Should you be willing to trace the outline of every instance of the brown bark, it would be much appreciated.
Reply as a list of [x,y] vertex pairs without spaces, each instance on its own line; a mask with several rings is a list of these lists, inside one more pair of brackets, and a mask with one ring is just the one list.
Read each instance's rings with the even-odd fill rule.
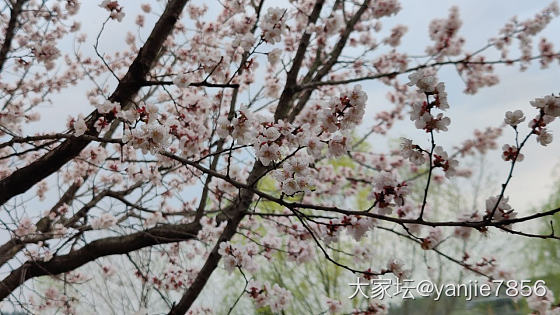
[[22,10],[23,6],[28,0],[17,0],[13,5],[11,9],[9,22],[5,32],[4,41],[0,50],[0,73],[2,70],[4,65],[7,58],[8,52],[10,51],[13,38],[16,32],[17,24],[17,20]]
[[14,270],[0,282],[0,301],[9,296],[13,291],[26,281],[32,278],[47,275],[55,275],[71,271],[87,263],[95,260],[101,257],[119,254],[123,254],[143,248],[160,244],[164,244],[194,239],[201,227],[197,221],[189,224],[177,225],[161,225],[147,230],[124,236],[118,236],[99,239],[88,244],[79,249],[64,255],[54,257],[50,261],[46,262],[28,261],[18,268]]

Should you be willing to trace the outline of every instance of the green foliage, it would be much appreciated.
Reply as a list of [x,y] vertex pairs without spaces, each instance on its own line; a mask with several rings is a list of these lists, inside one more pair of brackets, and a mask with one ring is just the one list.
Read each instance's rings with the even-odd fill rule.
[[[560,299],[560,268],[557,266],[560,261],[560,241],[556,239],[545,239],[529,238],[524,240],[525,243],[524,250],[528,258],[527,267],[536,280],[544,280],[548,288],[553,291],[557,300]],[[553,192],[544,204],[533,210],[533,212],[540,212],[555,209],[560,207],[560,177],[555,183],[553,187]],[[551,225],[558,236],[560,229],[560,213],[556,213],[555,215],[543,218],[541,222],[540,234],[546,235],[551,233]]]
[[[275,251],[272,257],[253,278],[262,282],[276,283],[292,293],[293,299],[285,311],[286,314],[316,314],[326,310],[325,297],[341,300],[345,304],[351,303],[353,308],[364,308],[369,301],[365,299],[346,299],[348,292],[348,281],[352,279],[353,274],[325,259],[323,252],[317,247],[314,260],[303,264],[290,261],[287,253]],[[447,217],[456,217],[458,211],[471,210],[472,205],[476,204],[476,200],[468,200],[471,196],[464,190],[466,186],[452,180],[451,185],[440,185],[434,182],[430,185],[429,216],[442,220]],[[404,252],[415,266],[435,259],[430,252],[422,250],[416,243],[407,243],[398,248],[387,239],[387,232],[375,228],[357,245],[376,249],[373,260],[363,264],[368,266],[383,265],[388,257],[398,252],[401,258]],[[360,268],[348,252],[357,244],[346,235],[337,242],[329,244],[328,252],[331,258],[344,265]],[[371,188],[364,188],[359,190],[351,197],[336,204],[344,203],[346,208],[365,209],[371,206]],[[428,168],[417,170],[418,178],[408,182],[411,189],[409,202],[420,203],[423,197]],[[438,302],[437,307],[426,301],[409,306],[422,314],[443,307],[443,314],[453,306],[457,314],[462,314],[460,308],[467,305],[453,300],[447,304]],[[349,155],[336,159],[328,159],[321,162],[330,165],[336,170],[343,168],[355,169],[358,165]],[[257,185],[260,190],[279,197],[278,184],[271,176],[264,176]],[[256,206],[258,212],[279,213],[285,209],[281,206],[261,199]],[[461,271],[457,272],[459,280],[452,273],[458,269],[450,269],[440,266],[437,282],[453,279],[458,282],[463,276]],[[466,244],[449,242],[444,250],[461,253],[466,250]],[[401,170],[399,177],[404,180],[416,176],[407,170]],[[251,310],[259,314],[272,314],[269,307]],[[302,195],[283,198],[288,201],[299,201]],[[364,141],[355,152],[370,146]],[[476,311],[472,314],[491,314],[493,311]],[[300,209],[304,213],[321,214],[316,211]],[[263,228],[256,231],[263,236],[268,232]],[[330,195],[317,197],[326,200],[333,199]],[[482,308],[493,310],[492,306],[480,304]],[[378,172],[365,170],[369,174],[375,176]],[[442,264],[439,260],[434,264]]]

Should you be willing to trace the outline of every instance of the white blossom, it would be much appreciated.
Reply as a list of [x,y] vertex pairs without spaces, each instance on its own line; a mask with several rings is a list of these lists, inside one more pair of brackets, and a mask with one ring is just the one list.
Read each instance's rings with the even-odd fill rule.
[[88,129],[86,123],[82,114],[79,114],[77,119],[75,120],[73,125],[74,131],[74,135],[76,136],[80,136],[84,134],[87,130]]
[[100,217],[92,219],[91,221],[91,225],[92,229],[96,230],[99,229],[105,229],[114,226],[117,222],[117,220],[112,214],[108,213],[104,213]]
[[525,121],[525,117],[522,111],[520,110],[519,110],[512,111],[508,111],[505,113],[505,117],[504,122],[509,125],[513,127],[517,126],[519,124],[524,121]]
[[183,73],[176,75],[173,80],[173,84],[178,87],[181,88],[187,88],[190,84],[194,82],[192,75],[186,74],[181,74]]
[[414,86],[416,85],[421,92],[425,92],[430,93],[434,91],[438,82],[436,77],[432,75],[427,74],[427,72],[423,69],[421,69],[409,75],[408,77],[410,81],[407,85],[410,86]]
[[552,143],[553,139],[553,135],[546,129],[542,129],[539,133],[537,137],[537,142],[543,146],[547,146],[548,144]]

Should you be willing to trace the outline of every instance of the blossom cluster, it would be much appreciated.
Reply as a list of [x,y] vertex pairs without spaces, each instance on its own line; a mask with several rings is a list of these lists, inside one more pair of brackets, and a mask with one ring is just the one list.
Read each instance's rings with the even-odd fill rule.
[[427,48],[426,51],[429,55],[452,56],[460,55],[465,39],[458,36],[458,31],[462,24],[462,22],[459,17],[459,12],[458,7],[454,6],[450,10],[449,15],[447,19],[436,19],[432,20],[429,26],[429,31],[430,39],[434,41],[434,45]]
[[[304,121],[299,125],[283,121],[271,122],[264,116],[255,114],[245,108],[241,108],[231,120],[226,117],[219,117],[217,131],[219,136],[225,139],[231,137],[239,144],[251,144],[259,161],[265,166],[269,166],[280,161],[285,157],[282,168],[274,171],[273,175],[281,184],[282,191],[288,195],[303,191],[309,191],[313,184],[314,171],[308,166],[313,164],[314,160],[321,157],[326,147],[330,156],[338,157],[346,153],[350,148],[351,141],[350,137],[346,132],[360,123],[364,115],[367,96],[358,84],[352,91],[341,93],[340,97],[332,99],[321,111],[320,120]],[[297,152],[304,147],[306,152]]]
[[409,277],[411,273],[411,269],[405,269],[405,265],[404,265],[403,261],[397,258],[391,258],[387,263],[387,270],[391,271],[394,275],[398,277],[398,278],[405,279]]
[[37,229],[35,224],[29,217],[25,217],[21,219],[19,224],[17,228],[14,230],[14,234],[19,237],[24,237],[35,233]]
[[433,115],[432,110],[436,108],[443,111],[449,108],[449,105],[447,101],[447,94],[445,91],[445,85],[441,82],[437,83],[436,77],[430,74],[425,70],[422,69],[408,76],[411,81],[407,84],[410,86],[416,86],[420,92],[425,93],[428,98],[429,94],[434,96],[434,100],[432,101],[417,102],[412,104],[412,110],[410,114],[410,119],[415,122],[416,128],[425,130],[427,132],[438,131],[448,131],[447,127],[450,123],[450,118],[443,116],[442,112],[435,116]]
[[374,188],[370,197],[374,200],[379,213],[383,215],[390,214],[392,213],[394,207],[404,205],[407,194],[409,194],[409,188],[406,182],[400,182],[397,180],[395,175],[389,172],[382,172],[374,179]]
[[117,22],[122,22],[123,18],[124,18],[125,14],[122,7],[119,5],[118,1],[105,0],[98,6],[105,9],[110,12],[110,18],[119,21]]
[[509,198],[499,195],[497,196],[493,196],[489,197],[486,201],[486,212],[487,216],[493,215],[492,219],[499,221],[512,219],[516,218],[517,214],[513,208],[508,204]]
[[451,178],[457,174],[457,167],[459,163],[458,161],[450,157],[446,151],[440,146],[436,146],[433,153],[433,165],[435,168],[439,167],[443,169],[446,177]]
[[48,244],[44,243],[43,241],[39,241],[36,245],[26,249],[24,253],[27,258],[32,261],[42,261],[44,262],[49,261],[54,257],[54,253],[50,248],[49,250]]
[[179,267],[175,265],[171,265],[166,268],[166,270],[158,277],[153,276],[150,280],[158,287],[167,290],[182,290],[185,286],[190,285],[188,272]]
[[76,304],[77,300],[69,296],[65,293],[61,293],[55,286],[52,285],[43,290],[41,298],[39,302],[36,301],[34,296],[30,296],[29,302],[38,313],[57,312],[61,312],[64,314],[78,314]]
[[91,221],[91,225],[92,229],[106,229],[113,226],[117,223],[117,220],[112,214],[108,213],[103,213],[102,215],[97,218],[95,218]]
[[263,307],[268,306],[273,313],[277,313],[283,310],[289,303],[292,300],[292,296],[291,292],[281,287],[277,284],[270,285],[270,283],[266,282],[262,284],[255,281],[251,281],[247,288],[247,293],[254,301],[257,307]]
[[356,241],[360,241],[368,231],[372,230],[375,225],[375,220],[369,217],[353,215],[354,216],[344,216],[338,219],[332,219],[327,222],[323,222],[317,225],[317,232],[326,243],[334,242],[339,240],[340,232],[344,230]]
[[425,153],[420,146],[413,144],[412,140],[405,138],[401,138],[400,148],[401,156],[406,159],[407,159],[412,163],[418,166],[423,164],[426,160]]
[[554,304],[554,295],[553,291],[543,285],[544,294],[533,292],[533,294],[527,298],[527,303],[530,309],[535,311],[539,314],[558,314],[560,311],[560,306]]
[[442,229],[437,227],[436,228],[432,228],[429,232],[428,236],[422,239],[421,247],[426,250],[433,249],[437,246],[442,242],[444,238]]
[[[526,69],[531,57],[533,46],[533,38],[545,28],[552,20],[556,16],[560,15],[560,10],[556,1],[549,5],[535,15],[535,16],[524,21],[519,21],[517,17],[512,18],[500,31],[498,37],[492,39],[493,44],[501,51],[502,58],[506,59],[509,52],[508,48],[510,47],[516,38],[519,42],[519,47],[521,51],[523,63],[521,65],[522,70]],[[546,40],[541,40],[539,46],[539,50],[546,56],[552,48]],[[541,65],[545,67],[555,58],[549,55],[541,61]]]
[[323,110],[323,121],[322,128],[327,131],[333,133],[339,130],[346,130],[351,129],[361,123],[365,112],[365,107],[367,99],[367,94],[362,89],[360,85],[356,85],[349,95],[343,95],[338,98],[332,98],[328,105],[328,107]]
[[469,139],[463,142],[459,148],[458,147],[458,151],[462,156],[469,155],[474,155],[477,150],[480,154],[485,154],[489,150],[493,150],[497,148],[498,144],[496,140],[502,135],[502,128],[487,127],[485,130],[480,130],[476,129],[474,132],[474,139]]
[[308,166],[314,162],[312,157],[306,154],[299,154],[283,163],[282,168],[273,171],[272,176],[281,184],[282,192],[287,195],[291,196],[298,192],[310,192],[310,188],[314,182],[314,170]]
[[370,11],[371,9],[371,13],[374,18],[379,18],[393,15],[397,13],[401,10],[401,6],[399,2],[396,0],[380,0],[382,1],[377,1],[371,5]]
[[543,113],[539,113],[534,119],[529,122],[529,127],[533,129],[533,133],[537,134],[537,142],[544,146],[549,145],[552,141],[552,135],[546,127],[550,123],[560,116],[560,97],[552,95],[548,95],[541,98],[537,98],[533,101],[530,102],[532,106],[540,110]]
[[269,8],[267,12],[263,17],[260,24],[260,27],[262,31],[262,37],[264,41],[270,44],[274,44],[280,41],[283,30],[284,32],[285,26],[283,20],[284,18],[285,10],[280,8]]
[[258,266],[255,260],[254,256],[258,254],[258,248],[254,244],[242,245],[237,244],[233,244],[229,242],[221,242],[218,252],[223,258],[224,264],[224,268],[229,272],[231,272],[237,267],[245,269],[253,273],[258,270]]

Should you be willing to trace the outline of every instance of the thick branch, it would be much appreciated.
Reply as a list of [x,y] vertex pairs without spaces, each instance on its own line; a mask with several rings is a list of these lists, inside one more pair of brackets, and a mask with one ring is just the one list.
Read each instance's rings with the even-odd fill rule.
[[201,227],[197,221],[193,223],[180,225],[172,225],[168,224],[155,227],[148,230],[124,236],[110,237],[96,240],[88,244],[77,250],[61,256],[56,256],[47,262],[29,261],[13,271],[5,278],[0,283],[0,301],[9,296],[13,291],[26,281],[32,278],[47,275],[55,275],[71,271],[87,263],[95,260],[101,257],[112,255],[123,254],[143,248],[156,245],[182,241],[195,238]]
[[[302,36],[295,57],[294,57],[291,69],[287,73],[286,83],[278,103],[277,109],[274,116],[275,121],[285,118],[288,113],[290,104],[296,93],[297,83],[297,78],[309,45],[311,36],[311,33],[305,32]],[[322,7],[324,3],[324,0],[316,0],[313,10],[308,19],[308,24],[314,24],[317,20],[319,18]]]
[[11,44],[16,31],[17,24],[17,20],[22,10],[23,4],[29,0],[18,0],[11,9],[11,13],[9,22],[7,27],[5,33],[4,41],[0,50],[0,73],[2,70],[4,65],[7,58],[7,55],[11,48]]
[[[234,236],[239,225],[245,213],[240,212],[233,218],[229,220],[227,225],[219,239],[210,253],[204,265],[198,274],[195,280],[185,292],[178,304],[176,305],[170,310],[169,315],[174,315],[185,314],[194,302],[206,284],[213,271],[216,269],[221,257],[218,251],[221,243],[229,241]],[[239,209],[245,206],[244,205],[240,205]]]

